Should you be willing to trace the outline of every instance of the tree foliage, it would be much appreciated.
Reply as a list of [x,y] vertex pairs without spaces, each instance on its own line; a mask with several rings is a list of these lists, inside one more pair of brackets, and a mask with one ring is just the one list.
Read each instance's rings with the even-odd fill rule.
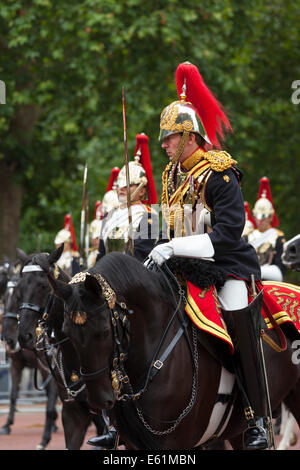
[[52,250],[55,233],[62,227],[65,212],[72,212],[76,233],[79,233],[83,168],[88,161],[88,188],[92,214],[95,201],[104,195],[112,166],[123,166],[124,156],[121,89],[125,87],[129,154],[133,156],[136,133],[145,132],[149,137],[151,158],[158,192],[161,188],[161,173],[166,161],[157,139],[160,113],[165,105],[176,99],[174,72],[179,62],[187,60],[197,65],[207,84],[228,111],[235,133],[226,140],[226,150],[236,158],[244,174],[243,187],[244,197],[253,205],[257,197],[259,178],[268,175],[276,209],[284,232],[290,237],[299,232],[298,209],[300,169],[297,164],[299,144],[299,106],[292,104],[292,83],[300,78],[299,25],[300,0],[172,0],[166,1],[118,0],[7,0],[0,8],[0,44],[1,52],[0,79],[6,82],[8,104],[0,106],[0,162],[14,167],[14,183],[24,188],[19,243],[27,251],[35,251],[37,244],[37,235],[41,233],[42,249]]

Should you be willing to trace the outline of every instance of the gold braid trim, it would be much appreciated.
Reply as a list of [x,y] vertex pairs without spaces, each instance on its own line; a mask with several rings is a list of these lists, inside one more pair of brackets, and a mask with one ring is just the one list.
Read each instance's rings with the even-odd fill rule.
[[211,163],[211,169],[218,172],[221,172],[233,166],[237,165],[237,161],[233,159],[232,158],[226,151],[216,151],[212,150],[205,153],[205,159]]
[[169,231],[174,229],[175,220],[179,220],[183,221],[184,215],[184,198],[189,187],[189,181],[191,174],[196,179],[205,171],[209,169],[219,172],[221,172],[237,164],[237,161],[233,159],[226,151],[215,151],[213,150],[206,152],[199,148],[199,149],[183,162],[182,167],[188,170],[187,175],[185,180],[172,195],[169,195],[168,184],[168,179],[174,163],[170,162],[166,167],[162,175],[162,194],[161,198],[162,212],[164,219],[168,225]]
[[116,295],[114,291],[109,284],[101,275],[102,274],[95,273],[91,273],[87,271],[83,272],[80,272],[74,275],[69,283],[70,284],[84,282],[86,278],[86,276],[91,276],[95,278],[98,282],[101,287],[102,291],[102,293],[108,304],[110,309],[114,308],[114,306],[116,302]]

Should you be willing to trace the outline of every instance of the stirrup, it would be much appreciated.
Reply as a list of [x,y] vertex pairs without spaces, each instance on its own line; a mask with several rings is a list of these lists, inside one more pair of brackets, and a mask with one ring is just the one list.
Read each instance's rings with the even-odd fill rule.
[[272,444],[271,443],[272,437],[271,439],[270,426],[266,417],[261,418],[256,418],[255,420],[251,420],[251,425],[250,422],[248,428],[244,431],[243,436],[244,450],[265,450],[270,448]]

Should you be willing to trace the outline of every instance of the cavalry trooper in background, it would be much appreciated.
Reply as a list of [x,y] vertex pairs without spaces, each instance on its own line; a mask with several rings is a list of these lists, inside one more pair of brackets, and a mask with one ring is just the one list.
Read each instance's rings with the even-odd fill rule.
[[[157,197],[156,190],[153,178],[150,157],[148,146],[148,136],[144,134],[138,134],[136,138],[135,160],[129,162],[130,200],[132,219],[132,226],[134,238],[133,250],[133,254],[139,261],[143,262],[153,248],[158,237],[158,216],[151,206],[157,203]],[[131,254],[129,242],[129,223],[127,201],[126,167],[124,166],[119,173],[116,180],[116,189],[118,197],[118,207],[114,207],[103,217],[100,239],[98,260],[106,254],[110,252],[115,251]],[[112,426],[106,436],[97,436],[89,439],[88,444],[99,447],[102,447],[110,449],[114,448],[116,439],[116,431]],[[115,205],[114,199],[112,204]]]
[[102,205],[102,201],[96,201],[95,206],[95,213],[94,218],[90,225],[89,229],[89,233],[91,240],[91,246],[87,260],[87,268],[89,269],[94,266],[99,252],[98,249],[99,245],[100,235],[102,225],[102,221],[104,214]]
[[102,201],[102,205],[104,213],[105,214],[109,212],[113,209],[115,209],[119,207],[119,203],[117,191],[117,178],[119,174],[120,170],[118,167],[114,167],[111,171],[111,174],[107,189]]
[[242,235],[245,239],[247,242],[247,238],[251,232],[255,229],[255,223],[250,210],[249,204],[246,200],[244,203],[245,211],[245,217],[246,219],[244,229]]
[[[241,373],[243,388],[246,392],[245,417],[249,425],[244,433],[244,449],[264,449],[269,447],[269,424],[267,416],[267,398],[264,382],[262,359],[258,353],[259,335],[256,330],[252,316],[260,316],[260,310],[248,304],[248,291],[251,287],[251,277],[260,282],[260,268],[255,249],[242,238],[245,221],[245,208],[240,186],[241,173],[236,166],[237,162],[226,152],[218,150],[220,146],[219,140],[223,139],[223,130],[231,131],[231,126],[222,108],[205,84],[197,68],[189,62],[178,65],[176,73],[176,82],[179,101],[173,102],[162,111],[160,121],[160,138],[162,145],[170,161],[162,174],[162,211],[167,227],[168,241],[157,245],[149,255],[150,260],[160,265],[171,257],[176,256],[213,260],[216,266],[222,269],[227,279],[224,285],[218,293],[219,302],[225,314],[233,319],[234,328],[233,333],[239,342],[236,348],[235,361]],[[216,150],[205,151],[213,146]]]
[[71,277],[80,271],[79,255],[76,240],[75,233],[74,229],[71,215],[67,214],[65,217],[63,229],[58,232],[55,238],[54,242],[57,248],[64,244],[64,248],[63,252],[61,256],[57,262],[58,266]]
[[279,222],[274,207],[270,190],[269,179],[263,176],[260,181],[260,186],[258,194],[258,198],[254,206],[253,211],[254,220],[256,228],[248,234],[248,242],[252,244],[256,250],[261,268],[261,276],[262,280],[279,281],[281,282],[285,273],[285,269],[282,263],[281,258],[283,251],[283,245],[285,241],[284,233],[277,229]]
[[130,201],[132,220],[132,232],[134,240],[133,247],[133,253],[131,252],[130,241],[129,213],[127,205],[127,196],[126,167],[124,166],[119,173],[116,182],[116,188],[119,206],[111,211],[104,217],[103,222],[99,246],[99,259],[107,253],[113,251],[118,251],[129,254],[133,254],[139,261],[144,261],[153,247],[158,237],[158,215],[150,206],[157,203],[157,198],[155,186],[153,178],[149,152],[148,147],[148,137],[144,134],[138,134],[136,137],[136,148],[134,161],[129,161],[130,197]]

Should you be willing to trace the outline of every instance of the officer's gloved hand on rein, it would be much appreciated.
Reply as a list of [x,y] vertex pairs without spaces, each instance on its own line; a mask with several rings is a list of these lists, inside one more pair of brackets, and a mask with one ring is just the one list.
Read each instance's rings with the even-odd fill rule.
[[184,237],[180,237],[174,238],[169,242],[158,245],[152,250],[148,256],[153,262],[160,266],[166,261],[173,256],[189,257],[207,259],[205,260],[213,261],[214,252],[214,248],[208,234],[201,234]]
[[172,246],[172,242],[162,244],[158,245],[150,252],[149,256],[150,260],[151,260],[160,266],[171,257],[174,255],[174,250]]

